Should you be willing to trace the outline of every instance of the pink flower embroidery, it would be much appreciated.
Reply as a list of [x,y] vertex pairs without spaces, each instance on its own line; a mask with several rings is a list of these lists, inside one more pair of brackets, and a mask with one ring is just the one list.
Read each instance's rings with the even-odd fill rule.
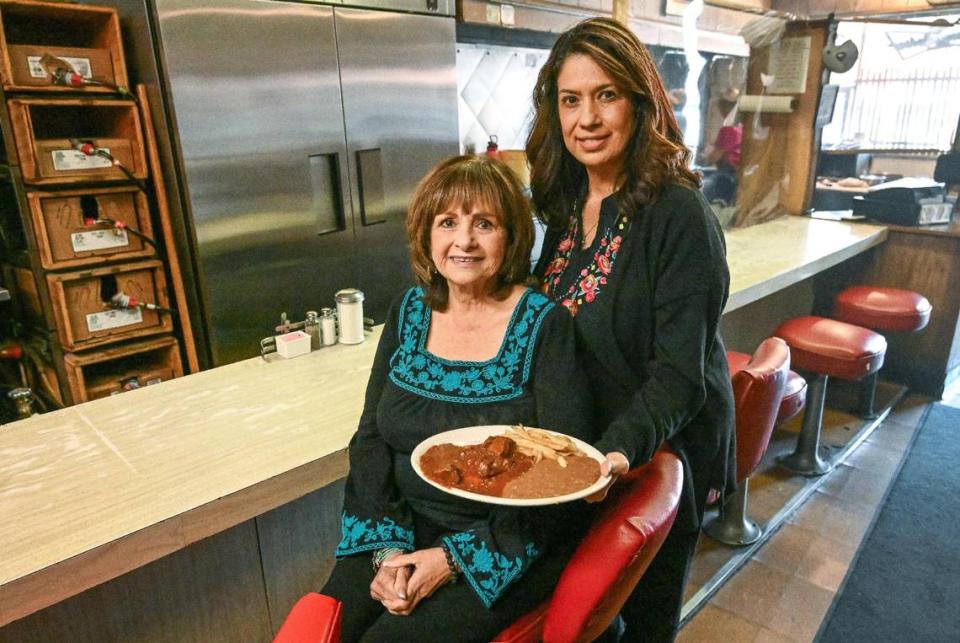
[[[618,222],[620,235],[613,237],[614,226],[607,228],[600,237],[599,244],[602,250],[594,255],[590,265],[580,270],[578,276],[559,302],[575,316],[580,305],[595,301],[601,291],[601,287],[608,283],[607,277],[611,272],[623,240],[623,232],[630,221],[624,215]],[[549,265],[544,276],[545,284],[545,293],[560,297],[559,287],[564,271],[570,267],[571,252],[574,247],[577,227],[576,217],[572,215],[568,225],[567,232],[558,245],[555,257]]]
[[599,255],[596,257],[598,269],[605,275],[611,272],[612,265],[609,258],[607,254]]
[[567,263],[566,259],[562,257],[558,257],[552,261],[547,270],[545,275],[550,275],[562,272],[565,267]]
[[586,296],[592,295],[599,285],[596,275],[588,274],[581,280],[579,285],[581,290],[584,294]]

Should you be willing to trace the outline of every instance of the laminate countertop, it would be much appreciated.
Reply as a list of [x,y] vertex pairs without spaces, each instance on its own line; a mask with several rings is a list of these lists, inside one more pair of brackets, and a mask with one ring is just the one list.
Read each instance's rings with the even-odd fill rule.
[[361,345],[335,345],[288,361],[271,354],[271,361],[255,358],[0,426],[0,625],[15,620],[291,501],[346,475],[346,447],[362,410],[363,396],[380,331],[379,326]]
[[877,225],[821,220],[795,216],[785,216],[772,221],[744,228],[726,231],[727,255],[730,272],[730,292],[725,312],[730,312],[747,305],[832,267],[885,241],[887,237],[887,227]]
[[[291,501],[346,475],[346,447],[362,410],[363,396],[380,331],[378,327],[362,345],[336,345],[292,360],[256,358],[0,426],[0,625],[16,620]],[[886,230],[882,227],[790,217],[727,233],[731,280],[730,311],[801,280],[884,241]]]

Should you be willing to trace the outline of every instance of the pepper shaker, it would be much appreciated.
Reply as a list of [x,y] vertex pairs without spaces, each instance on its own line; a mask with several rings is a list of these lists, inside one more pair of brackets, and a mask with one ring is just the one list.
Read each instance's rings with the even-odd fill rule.
[[335,299],[337,307],[337,315],[339,322],[339,342],[345,344],[356,344],[364,342],[363,325],[363,307],[364,293],[357,289],[349,288],[338,291],[335,295]]
[[321,346],[321,335],[320,324],[318,319],[318,315],[316,311],[307,311],[304,326],[304,331],[310,336],[311,350],[318,350]]

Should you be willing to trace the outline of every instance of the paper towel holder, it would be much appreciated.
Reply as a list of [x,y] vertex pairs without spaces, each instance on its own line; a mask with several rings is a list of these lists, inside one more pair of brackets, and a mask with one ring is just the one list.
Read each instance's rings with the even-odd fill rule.
[[792,113],[796,105],[796,96],[747,95],[741,95],[738,101],[738,110],[745,112],[776,113]]

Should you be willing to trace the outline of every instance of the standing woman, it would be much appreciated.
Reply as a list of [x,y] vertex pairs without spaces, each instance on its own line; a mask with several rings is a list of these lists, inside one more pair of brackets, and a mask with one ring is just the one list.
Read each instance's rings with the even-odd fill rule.
[[678,454],[684,465],[684,488],[677,520],[665,544],[623,609],[628,640],[671,641],[676,634],[687,571],[695,549],[708,490],[732,487],[735,470],[733,435],[733,401],[724,349],[717,328],[727,298],[729,277],[722,231],[698,188],[699,178],[688,169],[689,150],[683,146],[681,132],[652,58],[633,33],[614,20],[599,18],[580,23],[560,36],[539,75],[534,92],[535,116],[527,144],[534,204],[549,227],[537,271],[545,291],[575,314],[575,325],[589,385],[596,400],[596,416],[601,437],[595,444],[608,457],[605,465],[615,476],[650,460],[657,448],[668,447]]

